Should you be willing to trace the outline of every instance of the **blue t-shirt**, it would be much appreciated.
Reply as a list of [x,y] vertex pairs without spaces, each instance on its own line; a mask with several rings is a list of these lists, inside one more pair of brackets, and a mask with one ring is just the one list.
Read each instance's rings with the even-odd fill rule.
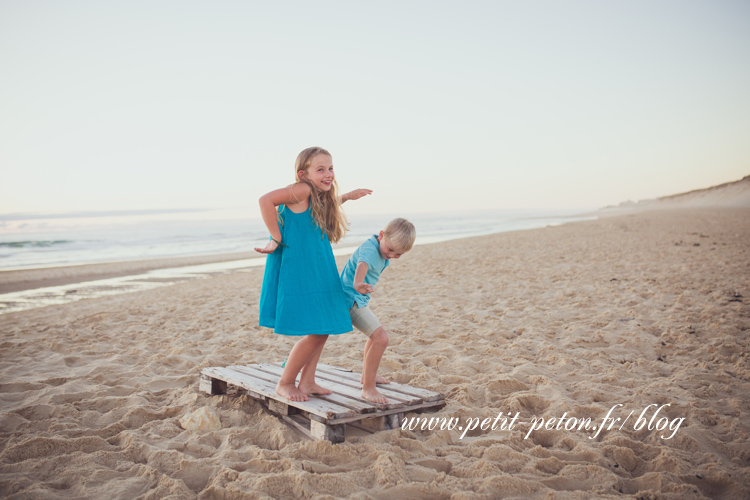
[[359,308],[367,307],[370,298],[369,294],[361,294],[354,289],[354,281],[356,269],[359,262],[365,262],[368,266],[368,270],[364,282],[373,286],[378,282],[380,274],[388,266],[390,261],[382,257],[379,248],[379,243],[377,239],[377,235],[373,235],[355,250],[342,271],[341,276],[342,285],[347,298],[347,304],[351,308],[355,301]]

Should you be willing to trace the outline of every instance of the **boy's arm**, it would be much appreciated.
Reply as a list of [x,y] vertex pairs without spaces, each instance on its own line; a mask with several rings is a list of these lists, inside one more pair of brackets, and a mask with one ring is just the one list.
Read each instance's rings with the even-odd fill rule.
[[369,268],[368,263],[360,261],[357,265],[353,282],[353,288],[361,294],[366,294],[375,292],[373,286],[363,282]]
[[346,193],[344,193],[341,197],[340,205],[347,201],[352,200],[356,200],[364,196],[372,194],[372,190],[362,188],[364,189],[357,189],[353,191]]

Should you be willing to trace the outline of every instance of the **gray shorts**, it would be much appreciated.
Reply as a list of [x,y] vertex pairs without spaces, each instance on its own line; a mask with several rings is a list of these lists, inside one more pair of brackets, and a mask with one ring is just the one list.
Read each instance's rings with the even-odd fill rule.
[[352,325],[363,333],[368,337],[370,337],[374,331],[378,329],[381,325],[376,315],[372,312],[370,308],[366,306],[360,309],[356,302],[355,302],[349,311],[351,317]]

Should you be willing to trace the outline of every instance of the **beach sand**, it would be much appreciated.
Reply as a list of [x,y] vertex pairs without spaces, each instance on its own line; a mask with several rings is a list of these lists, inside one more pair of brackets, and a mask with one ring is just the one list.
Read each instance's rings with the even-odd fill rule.
[[[257,326],[262,268],[144,291],[0,315],[0,496],[10,498],[329,498],[394,499],[545,498],[750,499],[750,209],[662,210],[416,247],[384,272],[371,304],[392,337],[379,373],[396,381],[447,394],[447,407],[425,417],[485,418],[518,413],[518,425],[510,430],[439,430],[398,430],[352,435],[341,445],[307,440],[246,395],[206,396],[198,391],[199,372],[204,367],[283,361],[294,342]],[[355,333],[330,337],[321,362],[360,371],[364,336]],[[528,432],[532,418],[588,418],[597,426],[612,407],[617,424],[599,431],[553,428]],[[223,429],[203,434],[182,430],[179,418],[204,406],[219,410]]]

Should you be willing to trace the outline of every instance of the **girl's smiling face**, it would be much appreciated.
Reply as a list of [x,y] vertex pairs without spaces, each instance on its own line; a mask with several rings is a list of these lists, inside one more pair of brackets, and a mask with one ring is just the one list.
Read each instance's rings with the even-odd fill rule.
[[329,191],[335,176],[331,156],[324,154],[319,154],[312,159],[309,167],[305,170],[301,170],[297,173],[299,178],[308,180],[314,187],[321,191]]

